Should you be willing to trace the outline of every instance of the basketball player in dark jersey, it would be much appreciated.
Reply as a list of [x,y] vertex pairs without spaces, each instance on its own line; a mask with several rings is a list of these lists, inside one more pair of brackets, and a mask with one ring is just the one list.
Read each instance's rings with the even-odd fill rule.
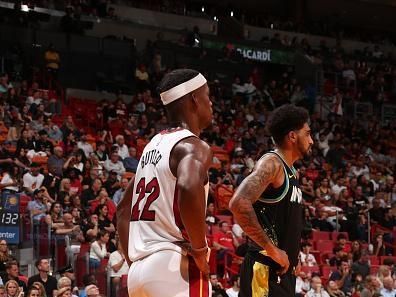
[[269,125],[269,129],[276,145],[276,149],[264,155],[257,163],[252,173],[242,182],[230,202],[230,208],[236,220],[250,239],[249,247],[240,271],[240,297],[295,297],[295,269],[298,264],[298,255],[300,248],[301,233],[303,224],[302,220],[303,216],[302,194],[298,182],[298,174],[293,166],[294,162],[310,154],[313,141],[308,123],[309,115],[305,109],[291,105],[284,105],[274,111]]

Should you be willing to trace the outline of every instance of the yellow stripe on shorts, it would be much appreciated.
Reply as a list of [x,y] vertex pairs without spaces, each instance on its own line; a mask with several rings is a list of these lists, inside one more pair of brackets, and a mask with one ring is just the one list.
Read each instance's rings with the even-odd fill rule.
[[253,276],[251,285],[252,291],[252,297],[268,297],[269,289],[269,266],[262,264],[256,261],[253,267]]

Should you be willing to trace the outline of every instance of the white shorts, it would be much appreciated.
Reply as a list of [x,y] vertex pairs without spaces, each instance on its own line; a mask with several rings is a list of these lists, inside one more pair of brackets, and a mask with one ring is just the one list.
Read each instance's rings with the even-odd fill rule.
[[194,260],[190,257],[184,256],[175,251],[169,250],[163,250],[137,261],[133,262],[129,270],[128,277],[128,289],[129,297],[207,297],[211,296],[211,287],[208,280],[203,279],[202,275],[195,264]]

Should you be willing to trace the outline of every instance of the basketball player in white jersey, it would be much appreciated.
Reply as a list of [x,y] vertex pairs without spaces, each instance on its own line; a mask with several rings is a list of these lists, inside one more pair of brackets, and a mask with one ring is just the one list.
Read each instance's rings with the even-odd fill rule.
[[211,294],[207,276],[209,272],[208,259],[209,250],[207,246],[205,217],[208,189],[208,176],[207,172],[212,161],[212,155],[209,145],[198,138],[202,130],[210,125],[212,120],[212,105],[209,99],[209,89],[205,79],[199,72],[187,69],[173,71],[165,76],[159,86],[161,99],[167,110],[171,128],[156,134],[145,148],[141,157],[134,180],[128,187],[123,199],[118,206],[117,221],[119,235],[123,250],[128,251],[127,260],[132,262],[128,276],[128,291],[130,297],[181,297],[196,296],[205,297]]

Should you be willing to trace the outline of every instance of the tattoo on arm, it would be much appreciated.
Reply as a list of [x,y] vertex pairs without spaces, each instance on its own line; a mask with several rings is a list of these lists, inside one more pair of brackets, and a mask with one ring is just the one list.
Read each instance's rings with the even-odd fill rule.
[[276,178],[280,174],[282,167],[279,160],[276,156],[268,156],[270,157],[261,159],[256,165],[254,170],[242,183],[237,190],[230,202],[230,208],[234,215],[238,223],[247,235],[259,245],[263,248],[266,248],[271,242],[270,238],[267,236],[259,223],[253,207],[253,203],[258,200],[260,196],[265,190]]

